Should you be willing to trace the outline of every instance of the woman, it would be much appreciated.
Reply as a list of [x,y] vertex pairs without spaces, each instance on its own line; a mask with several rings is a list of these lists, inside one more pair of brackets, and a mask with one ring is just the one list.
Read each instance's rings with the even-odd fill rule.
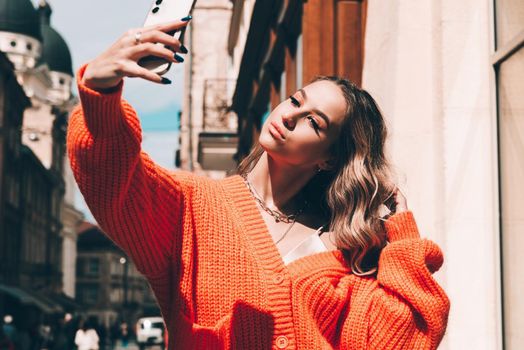
[[[449,310],[449,299],[430,274],[442,266],[442,253],[434,243],[420,238],[411,212],[407,210],[406,200],[391,181],[383,151],[386,131],[380,111],[368,93],[339,78],[320,78],[297,92],[273,110],[261,131],[259,144],[241,165],[237,175],[218,181],[181,171],[172,172],[158,166],[140,149],[141,131],[136,113],[121,97],[124,76],[139,77],[158,83],[170,82],[136,65],[139,57],[154,54],[178,63],[175,52],[188,52],[178,41],[164,33],[182,28],[189,19],[154,27],[130,30],[104,53],[78,71],[81,105],[72,113],[68,134],[68,151],[76,179],[93,214],[104,231],[131,256],[154,290],[169,332],[170,349],[435,349],[443,337]],[[387,205],[391,211],[386,219],[382,211]]]

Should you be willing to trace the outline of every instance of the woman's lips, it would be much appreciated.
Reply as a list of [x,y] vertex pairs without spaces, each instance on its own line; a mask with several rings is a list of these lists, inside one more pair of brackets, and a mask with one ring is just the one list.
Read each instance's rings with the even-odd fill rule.
[[272,121],[270,124],[268,129],[269,131],[274,137],[279,138],[284,141],[286,137],[285,134],[281,128],[276,122]]

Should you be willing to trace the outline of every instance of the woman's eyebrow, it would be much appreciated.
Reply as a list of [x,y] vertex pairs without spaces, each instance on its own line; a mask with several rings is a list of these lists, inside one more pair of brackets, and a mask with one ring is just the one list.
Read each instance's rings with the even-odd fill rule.
[[[319,110],[315,108],[312,110],[319,115],[326,123],[329,128],[330,122],[330,120],[326,114]],[[305,90],[304,91],[301,87],[298,91],[302,94],[303,98],[306,102],[307,99],[307,96]]]

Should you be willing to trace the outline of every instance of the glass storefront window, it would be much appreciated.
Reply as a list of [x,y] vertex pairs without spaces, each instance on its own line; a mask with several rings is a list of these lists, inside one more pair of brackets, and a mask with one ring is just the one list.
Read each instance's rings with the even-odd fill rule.
[[523,0],[496,0],[496,28],[497,48],[500,48],[509,42],[520,33],[524,30],[524,4]]
[[520,293],[524,288],[524,274],[522,270],[524,259],[521,254],[524,249],[524,214],[522,203],[524,203],[524,157],[524,101],[522,97],[524,92],[524,49],[521,49],[500,64],[498,76],[498,106],[500,177],[501,232],[502,278],[503,291],[504,341],[506,350],[520,349],[524,341],[524,299]]

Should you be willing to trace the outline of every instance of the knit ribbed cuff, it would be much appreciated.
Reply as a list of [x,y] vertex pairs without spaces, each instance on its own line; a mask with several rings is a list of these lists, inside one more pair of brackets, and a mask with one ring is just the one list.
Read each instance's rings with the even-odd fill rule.
[[114,88],[103,91],[98,91],[90,88],[82,83],[84,73],[88,64],[84,64],[77,72],[77,85],[87,127],[92,135],[96,137],[107,136],[118,134],[120,130],[124,128],[124,114],[122,110],[121,101],[123,86],[123,80]]
[[404,239],[417,238],[421,238],[412,212],[410,211],[403,211],[392,216],[385,222],[385,226],[387,234],[388,240],[390,242],[396,241]]

